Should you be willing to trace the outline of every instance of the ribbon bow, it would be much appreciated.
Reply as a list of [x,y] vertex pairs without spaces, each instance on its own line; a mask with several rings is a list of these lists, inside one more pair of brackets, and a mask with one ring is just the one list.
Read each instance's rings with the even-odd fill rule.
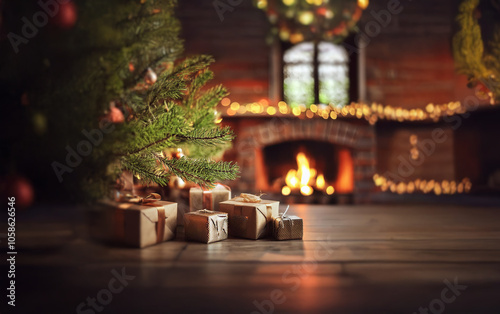
[[284,213],[279,213],[279,216],[281,219],[279,223],[280,223],[280,228],[284,228],[284,220],[286,219],[291,220],[292,228],[293,226],[293,220],[290,218],[286,217],[286,214],[290,206],[291,205],[288,205]]
[[123,196],[121,200],[122,201],[131,202],[129,203],[144,204],[153,203],[159,200],[161,200],[161,196],[157,193],[152,193],[144,197],[136,196],[128,194]]
[[220,238],[220,233],[223,231],[227,236],[227,230],[225,230],[224,225],[224,221],[226,216],[217,215],[213,221],[212,219],[212,222],[214,226],[217,231],[217,237]]
[[234,201],[249,203],[259,203],[262,201],[261,196],[265,194],[258,195],[260,196],[246,193],[241,193],[240,196],[235,197],[231,200]]
[[[224,227],[224,220],[225,220],[227,216],[223,215],[216,215],[215,219],[208,219],[210,220],[217,231],[217,237],[220,237],[220,233],[223,231],[227,236],[227,231]],[[198,210],[197,213],[204,214],[214,214],[218,213],[218,212],[210,210],[204,209],[202,210]]]

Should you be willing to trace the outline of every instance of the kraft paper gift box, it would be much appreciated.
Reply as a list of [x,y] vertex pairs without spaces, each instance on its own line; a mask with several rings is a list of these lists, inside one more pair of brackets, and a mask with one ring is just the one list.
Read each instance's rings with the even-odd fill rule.
[[98,205],[90,214],[89,220],[91,237],[108,242],[141,248],[170,240],[174,238],[177,224],[177,203],[168,202],[159,200],[149,203],[140,204],[127,202],[100,201]]
[[190,198],[189,196],[190,209],[191,213],[193,211],[206,209],[215,211],[219,211],[219,203],[231,199],[231,192],[230,188],[219,184],[217,184],[215,188],[210,190],[204,190],[198,187],[192,188],[190,190]]
[[228,214],[224,212],[219,212],[207,210],[201,210],[185,214],[185,235],[186,239],[206,243],[211,243],[227,239],[228,235]]
[[220,203],[219,210],[223,212],[227,212],[229,216],[229,234],[233,236],[251,239],[257,239],[262,238],[270,234],[271,223],[273,218],[278,216],[279,205],[279,201],[263,200],[257,203],[253,203],[231,200]]
[[303,235],[303,219],[297,216],[280,214],[279,213],[279,217],[276,217],[273,222],[273,238],[277,240],[285,240],[302,239]]

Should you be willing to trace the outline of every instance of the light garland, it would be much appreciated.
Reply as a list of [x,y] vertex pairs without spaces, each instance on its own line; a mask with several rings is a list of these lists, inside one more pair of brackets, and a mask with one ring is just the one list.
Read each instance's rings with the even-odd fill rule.
[[417,192],[421,192],[425,194],[431,193],[437,195],[441,195],[445,194],[449,195],[458,194],[469,193],[472,187],[472,184],[469,178],[463,178],[460,182],[452,180],[444,180],[440,181],[431,179],[431,180],[416,179],[408,182],[396,182],[376,173],[373,177],[375,185],[381,188],[382,191],[388,191],[399,194],[411,194]]
[[[242,104],[237,102],[233,102],[228,98],[224,98],[221,102],[224,109],[222,112],[227,116],[251,115],[270,116],[280,115],[281,116],[292,116],[310,119],[320,117],[324,119],[335,119],[342,117],[364,119],[373,125],[379,120],[404,121],[432,121],[437,122],[442,117],[465,113],[468,111],[466,106],[458,101],[441,104],[437,104],[429,103],[424,109],[420,108],[409,109],[400,107],[396,107],[374,103],[370,104],[353,102],[341,108],[333,105],[327,105],[321,104],[319,105],[311,104],[308,109],[305,105],[292,107],[283,101],[278,102],[277,106],[270,105],[268,100],[262,99],[257,102]],[[494,105],[493,97],[489,104]]]

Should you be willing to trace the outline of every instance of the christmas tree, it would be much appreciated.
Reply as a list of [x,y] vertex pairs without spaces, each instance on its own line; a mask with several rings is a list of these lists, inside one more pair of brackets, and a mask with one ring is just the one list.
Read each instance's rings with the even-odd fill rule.
[[[178,61],[183,45],[179,37],[180,25],[174,14],[176,1],[141,0],[77,1],[50,1],[30,2],[10,0],[2,3],[2,34],[0,79],[2,83],[1,99],[9,109],[2,119],[3,124],[15,129],[11,132],[4,132],[2,141],[8,149],[2,149],[3,173],[20,170],[41,185],[56,181],[60,183],[47,185],[59,191],[61,186],[87,199],[103,197],[125,168],[142,180],[166,185],[172,173],[186,181],[208,186],[220,180],[234,179],[239,169],[235,164],[212,160],[227,148],[233,137],[231,130],[217,125],[219,117],[214,107],[227,93],[223,86],[204,87],[214,74],[207,67],[214,61],[209,56],[197,56]],[[169,158],[169,149],[183,149],[187,157]]]
[[456,19],[460,28],[454,37],[453,42],[454,56],[457,69],[459,73],[467,75],[469,79],[469,87],[476,87],[479,83],[481,93],[490,96],[492,104],[500,102],[500,2],[496,0],[481,1],[479,0],[464,0],[460,5],[458,15]]

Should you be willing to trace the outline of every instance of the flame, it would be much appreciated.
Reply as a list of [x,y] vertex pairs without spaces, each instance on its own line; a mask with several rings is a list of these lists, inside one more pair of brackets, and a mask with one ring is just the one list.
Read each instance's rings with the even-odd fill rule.
[[288,187],[295,188],[299,187],[298,186],[297,171],[293,169],[289,170],[286,176],[285,181]]
[[[281,191],[283,195],[289,195],[292,190],[299,190],[302,195],[307,196],[312,195],[314,191],[314,187],[319,190],[325,190],[327,184],[326,184],[324,176],[321,172],[319,175],[316,169],[310,167],[310,161],[305,154],[305,153],[301,152],[296,155],[297,169],[292,169],[288,171],[285,180],[286,186],[283,187]],[[329,195],[333,194],[333,191],[329,191]]]
[[313,192],[313,188],[307,185],[303,185],[305,186],[301,186],[300,190],[301,194],[305,195],[303,196],[308,196],[312,194]]
[[297,158],[298,170],[297,175],[300,179],[300,183],[301,189],[303,185],[304,186],[308,185],[311,174],[309,166],[309,162],[307,158],[304,153],[303,154],[302,152],[297,155],[296,160]]
[[316,179],[316,187],[319,189],[323,189],[325,186],[325,180],[323,174],[320,174]]

